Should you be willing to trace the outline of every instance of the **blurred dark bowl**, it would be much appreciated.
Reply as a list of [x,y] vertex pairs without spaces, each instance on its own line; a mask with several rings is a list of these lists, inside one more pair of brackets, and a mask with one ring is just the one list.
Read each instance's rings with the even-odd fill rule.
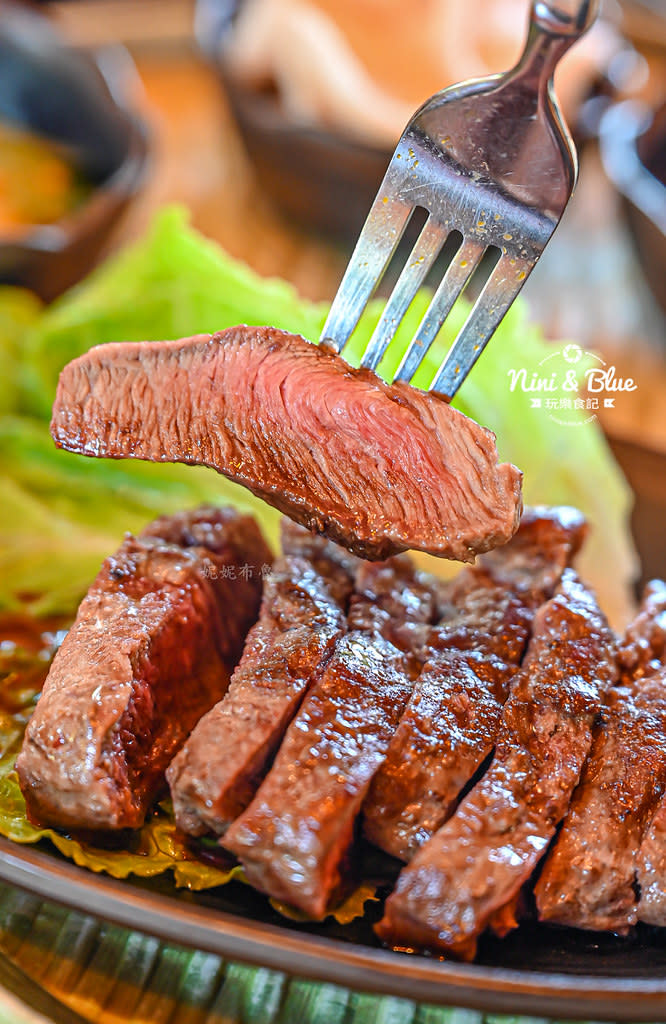
[[610,108],[602,118],[599,130],[601,154],[606,173],[623,198],[626,214],[642,269],[654,295],[666,314],[666,102],[655,113],[639,102],[625,101]]
[[237,79],[228,69],[221,54],[243,0],[199,0],[196,9],[196,32],[200,47],[217,72],[260,185],[281,211],[301,227],[348,245],[356,241],[393,153],[390,148],[370,146],[339,133],[294,122],[285,113],[276,92],[251,87]]
[[67,157],[91,188],[86,198],[63,218],[52,224],[32,226],[10,238],[0,238],[0,282],[28,287],[49,302],[85,275],[93,267],[110,233],[142,183],[146,171],[148,147],[145,128],[118,97],[125,68],[106,60],[104,70],[97,60],[68,46],[46,18],[27,8],[5,2],[0,5],[0,120],[60,144]]

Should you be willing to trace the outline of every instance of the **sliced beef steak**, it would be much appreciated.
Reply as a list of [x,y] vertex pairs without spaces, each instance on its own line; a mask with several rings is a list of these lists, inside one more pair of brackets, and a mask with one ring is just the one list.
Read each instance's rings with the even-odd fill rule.
[[[419,664],[411,652],[409,626],[421,624],[435,614],[434,586],[402,556],[379,565],[359,567],[350,609],[350,632],[337,643],[333,654],[289,727],[272,767],[252,803],[227,831],[222,843],[240,859],[248,879],[261,890],[320,918],[347,882],[348,859],[363,798],[383,758],[409,696]],[[404,651],[391,642],[397,631],[405,641]]]
[[634,679],[641,675],[649,674],[661,663],[666,662],[666,582],[656,579],[649,582],[645,589],[638,614],[628,627],[619,652],[619,660],[623,678]]
[[622,683],[611,690],[609,702],[561,832],[546,861],[535,891],[541,919],[591,930],[609,930],[624,934],[638,921],[636,875],[640,844],[666,788],[666,669],[660,663],[666,635],[666,585],[654,580],[646,589],[639,612],[628,627],[618,654]]
[[293,551],[306,550],[312,560],[287,554],[277,560],[265,585],[259,620],[250,631],[240,663],[235,670],[228,692],[200,721],[167,772],[178,827],[188,834],[199,835],[209,832],[222,835],[229,825],[249,804],[288,725],[314,679],[332,653],[336,641],[347,630],[344,612],[353,584],[343,564],[354,556],[339,557],[337,546],[292,524],[286,546]]
[[662,797],[660,804],[643,838],[637,860],[637,877],[640,890],[640,899],[638,909],[639,920],[652,925],[666,927],[666,798]]
[[517,529],[521,508],[521,473],[509,464],[498,465],[494,436],[457,411],[439,397],[400,383],[389,386],[371,371],[353,369],[338,356],[301,338],[268,327],[236,327],[211,336],[203,335],[175,342],[101,345],[68,365],[61,374],[52,420],[52,434],[59,447],[89,455],[209,465],[242,484],[292,518],[370,558],[379,559],[408,548],[423,549],[437,555],[464,561],[507,541]]
[[358,571],[365,563],[346,549],[323,536],[303,527],[287,517],[282,517],[280,524],[280,535],[282,554],[307,559],[319,574],[326,577],[327,584],[336,600],[346,607],[349,601],[351,589],[351,583],[355,578]]
[[482,556],[476,568],[466,570],[450,589],[451,606],[443,623],[429,631],[426,645],[431,657],[420,675],[382,765],[375,776],[364,804],[364,833],[369,840],[397,858],[407,861],[453,813],[460,793],[493,748],[511,678],[517,670],[525,649],[535,609],[552,593],[564,570],[580,547],[586,529],[582,515],[569,508],[526,510],[521,526],[511,542],[491,554]]
[[659,672],[614,689],[562,829],[546,861],[535,890],[540,920],[592,930],[608,930],[625,935],[638,919],[638,903],[635,886],[638,851],[647,826],[653,816],[666,787],[666,668]]
[[525,662],[514,679],[510,696],[504,707],[494,758],[486,774],[462,801],[452,818],[419,850],[400,875],[377,930],[382,939],[396,945],[437,949],[465,959],[474,956],[477,937],[492,920],[507,929],[511,922],[502,918],[506,906],[510,907],[544,853],[567,807],[592,741],[592,724],[616,675],[615,641],[594,598],[567,568],[555,597],[538,609]]
[[[140,826],[152,801],[163,785],[165,769],[196,722],[225,692],[246,633],[259,612],[262,567],[272,557],[252,519],[224,511],[204,510],[193,514],[192,525],[199,538],[209,532],[216,538],[212,548],[197,544],[185,547],[160,539],[188,526],[187,517],[179,517],[177,524],[163,520],[139,539],[128,537],[115,555],[106,560],[54,660],[37,707],[29,723],[16,766],[30,816],[39,823],[72,828],[109,830]],[[235,579],[227,570],[244,566],[251,570]]]
[[367,787],[381,762],[412,688],[404,654],[379,636],[354,631],[338,641],[334,654],[288,729],[272,767],[247,810],[232,824],[221,843],[238,857],[249,881],[262,891],[315,917],[322,917],[347,883],[348,857],[354,837],[355,825]]
[[350,630],[379,634],[407,653],[417,656],[423,651],[424,639],[437,616],[441,585],[439,581],[416,569],[408,555],[398,555],[384,562],[360,562],[355,577],[355,585],[348,616]]

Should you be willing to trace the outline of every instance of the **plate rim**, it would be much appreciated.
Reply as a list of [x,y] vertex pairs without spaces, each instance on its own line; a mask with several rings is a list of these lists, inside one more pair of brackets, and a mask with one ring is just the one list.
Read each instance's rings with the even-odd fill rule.
[[666,978],[636,979],[550,973],[443,961],[343,942],[339,939],[300,933],[271,924],[249,920],[232,913],[182,901],[173,896],[153,893],[60,859],[41,850],[0,836],[0,879],[45,899],[175,944],[214,953],[226,959],[273,969],[292,976],[332,983],[377,995],[390,995],[439,1006],[459,1006],[475,1010],[579,1020],[646,1021],[666,1020]]

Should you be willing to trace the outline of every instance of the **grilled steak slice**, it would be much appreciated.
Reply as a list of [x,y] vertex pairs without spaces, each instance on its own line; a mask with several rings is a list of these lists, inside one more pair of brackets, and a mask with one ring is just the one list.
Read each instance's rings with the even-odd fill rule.
[[423,648],[424,638],[438,615],[438,601],[441,590],[441,582],[416,569],[409,555],[398,555],[384,562],[360,562],[355,577],[355,592],[352,597],[348,615],[349,629],[370,633],[376,632],[402,650],[416,656]]
[[662,796],[659,806],[648,828],[641,844],[637,860],[637,877],[640,889],[640,899],[638,907],[638,919],[648,924],[666,927],[666,797]]
[[494,435],[464,416],[439,397],[400,383],[389,387],[370,371],[353,369],[339,357],[296,336],[267,327],[240,327],[174,342],[101,345],[68,365],[61,374],[52,421],[52,434],[59,447],[93,456],[126,457],[207,465],[232,478],[291,517],[372,560],[409,548],[419,548],[444,557],[473,562],[475,554],[506,542],[517,529],[521,508],[521,473],[509,464],[498,465]]
[[404,557],[396,557],[381,565],[359,566],[350,609],[350,632],[337,643],[333,655],[287,731],[272,768],[248,808],[229,829],[221,842],[239,858],[250,881],[268,894],[294,905],[314,917],[321,917],[346,883],[347,858],[355,833],[355,822],[373,775],[381,763],[411,691],[418,664],[406,642],[404,653],[390,641],[403,625],[403,638],[411,639],[408,628],[434,615],[436,587]]
[[562,829],[547,858],[535,891],[541,919],[591,930],[609,930],[625,934],[638,920],[637,896],[635,887],[638,852],[647,826],[654,815],[666,785],[666,671],[658,659],[663,654],[666,631],[666,585],[654,580],[646,589],[638,614],[628,627],[618,655],[622,684],[614,688]]
[[327,585],[336,601],[346,608],[350,599],[351,584],[361,566],[365,563],[342,546],[296,523],[287,517],[282,517],[280,524],[280,536],[282,553],[286,556],[293,556],[307,559],[319,574],[326,577]]
[[230,827],[221,843],[239,858],[248,881],[271,896],[295,906],[312,917],[321,918],[345,885],[348,854],[353,843],[355,822],[372,776],[383,760],[390,739],[410,693],[412,682],[406,670],[406,656],[382,637],[354,631],[339,640],[334,653],[288,729],[272,767],[247,810]]
[[633,684],[615,687],[560,834],[546,861],[535,890],[541,920],[592,930],[609,930],[625,935],[638,920],[637,899],[635,888],[637,855],[644,832],[658,805],[666,783],[666,669],[659,673],[637,679]]
[[[188,834],[199,835],[209,832],[221,835],[250,802],[286,729],[318,671],[331,654],[336,641],[346,630],[344,609],[352,588],[352,580],[336,559],[335,545],[294,526],[294,531],[308,536],[304,544],[316,563],[301,557],[284,556],[277,560],[265,586],[259,619],[249,633],[243,654],[225,697],[202,718],[167,772],[178,827]],[[296,551],[298,537],[293,533],[291,548]]]
[[461,803],[453,817],[419,850],[400,875],[377,930],[381,938],[394,944],[441,950],[463,958],[473,957],[478,936],[497,912],[511,905],[546,849],[567,807],[592,741],[592,724],[616,675],[615,641],[595,600],[570,569],[566,569],[555,597],[538,609],[525,662],[513,680],[511,694],[504,707],[493,762],[484,776]]
[[451,589],[452,606],[444,623],[430,631],[428,643],[432,656],[416,682],[412,696],[389,747],[387,757],[374,778],[364,805],[364,833],[369,840],[404,862],[453,814],[459,794],[492,750],[511,679],[523,656],[536,606],[552,594],[563,570],[580,547],[586,528],[581,514],[569,508],[539,509],[527,509],[514,540],[497,551],[481,557],[477,567],[465,571]]
[[[161,540],[160,533],[170,535],[171,525],[163,519],[154,530],[158,536],[128,537],[115,555],[106,560],[54,660],[37,707],[29,723],[16,767],[30,816],[41,823],[71,828],[112,830],[139,827],[163,783],[164,770],[200,716],[224,694],[246,633],[259,611],[262,565],[272,557],[252,519],[223,511],[208,510],[192,514],[198,536],[214,534],[214,550],[203,546],[184,547]],[[187,519],[179,517],[177,529],[187,529]],[[250,570],[231,579],[242,566]]]
[[623,678],[634,679],[641,675],[648,674],[666,660],[666,584],[661,580],[652,580],[645,588],[638,614],[628,627],[619,652],[619,657]]

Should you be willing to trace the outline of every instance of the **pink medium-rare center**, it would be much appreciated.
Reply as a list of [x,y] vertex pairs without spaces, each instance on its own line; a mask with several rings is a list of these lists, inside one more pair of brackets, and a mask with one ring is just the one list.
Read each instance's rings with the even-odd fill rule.
[[498,464],[494,434],[463,415],[440,397],[404,384],[387,385],[374,372],[352,369],[342,358],[297,336],[267,327],[241,327],[176,341],[108,344],[94,348],[63,369],[53,412],[52,434],[59,447],[93,456],[179,462],[209,466],[241,484],[300,523],[335,540],[366,558],[379,559],[409,547],[463,561],[508,541],[517,528],[521,512],[521,474],[512,464]]

